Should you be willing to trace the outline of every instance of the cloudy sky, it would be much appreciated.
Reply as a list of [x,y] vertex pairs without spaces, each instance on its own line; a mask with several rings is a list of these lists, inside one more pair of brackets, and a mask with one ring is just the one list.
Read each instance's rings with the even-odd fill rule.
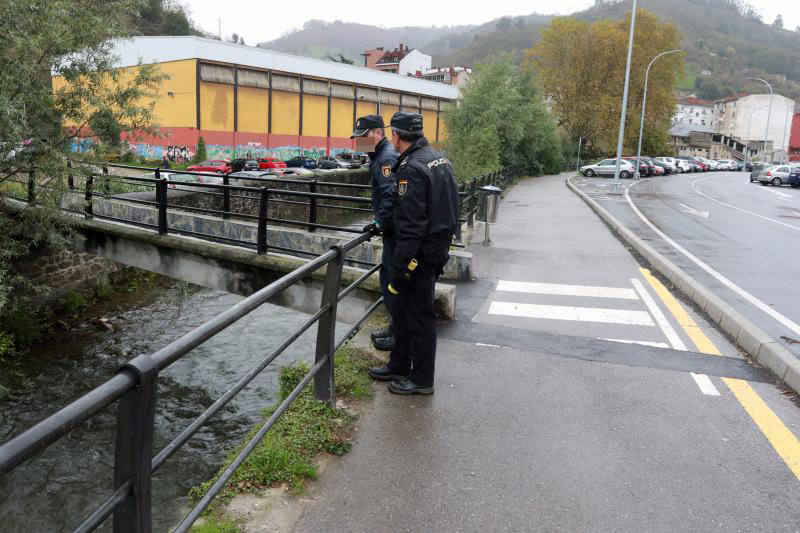
[[[299,28],[310,18],[328,21],[338,20],[371,24],[388,27],[413,25],[424,26],[440,26],[482,23],[503,16],[527,15],[532,12],[566,14],[589,7],[595,0],[561,0],[557,2],[534,1],[494,0],[490,2],[473,2],[466,10],[464,0],[421,0],[358,2],[319,0],[305,0],[301,3],[288,2],[280,0],[172,0],[188,7],[196,24],[205,31],[217,33],[220,22],[223,36],[236,32],[250,45],[274,39],[293,28]],[[792,29],[800,25],[800,0],[749,0],[761,13],[765,22],[772,22],[779,12],[783,17],[785,28]],[[640,5],[646,8],[647,0],[640,0]]]

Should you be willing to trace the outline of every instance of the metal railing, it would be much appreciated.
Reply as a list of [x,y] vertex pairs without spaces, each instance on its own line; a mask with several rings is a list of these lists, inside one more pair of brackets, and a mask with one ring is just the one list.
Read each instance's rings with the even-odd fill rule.
[[[525,167],[519,165],[507,167],[499,171],[472,178],[459,184],[460,206],[459,210],[460,216],[459,220],[461,224],[467,223],[468,228],[473,228],[476,217],[481,218],[481,210],[485,208],[485,203],[480,201],[482,195],[480,188],[487,185],[497,185],[505,190],[525,173]],[[461,242],[461,228],[459,224],[456,239]]]
[[[0,446],[0,476],[6,474],[60,439],[110,405],[117,403],[113,493],[74,530],[79,532],[92,531],[113,515],[114,532],[151,532],[151,485],[154,474],[216,414],[311,326],[318,323],[314,365],[203,496],[174,530],[186,532],[221,490],[274,424],[313,378],[314,398],[335,406],[334,354],[339,347],[356,333],[363,323],[383,301],[378,298],[339,340],[334,337],[338,302],[359,287],[379,266],[371,268],[346,288],[341,289],[343,266],[347,252],[370,239],[370,235],[365,233],[337,246],[267,286],[180,338],[154,353],[141,355],[123,364],[112,378],[24,432]],[[154,422],[159,373],[200,345],[288,288],[322,267],[326,268],[320,308],[298,328],[283,340],[159,452],[153,453]]]

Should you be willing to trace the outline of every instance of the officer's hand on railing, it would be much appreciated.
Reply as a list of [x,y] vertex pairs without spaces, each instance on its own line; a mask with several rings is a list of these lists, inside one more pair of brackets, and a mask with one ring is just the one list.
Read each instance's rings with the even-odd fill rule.
[[373,221],[362,228],[362,232],[367,232],[373,235],[378,235],[381,233],[381,229],[377,221]]

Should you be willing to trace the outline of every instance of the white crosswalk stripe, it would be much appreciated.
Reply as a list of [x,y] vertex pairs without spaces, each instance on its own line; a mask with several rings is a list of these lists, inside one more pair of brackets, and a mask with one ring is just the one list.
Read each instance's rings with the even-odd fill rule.
[[643,311],[597,308],[518,303],[498,301],[492,301],[489,308],[489,314],[531,318],[588,322],[650,326],[656,326],[648,312]]
[[620,288],[544,283],[524,282],[518,281],[498,280],[496,291],[504,291],[537,294],[609,298],[628,299],[635,300],[639,298],[634,290],[629,288]]

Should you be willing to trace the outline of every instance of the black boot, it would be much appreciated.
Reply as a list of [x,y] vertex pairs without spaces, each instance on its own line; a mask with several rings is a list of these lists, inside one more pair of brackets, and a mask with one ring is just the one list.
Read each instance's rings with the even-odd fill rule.
[[382,366],[380,367],[371,367],[368,372],[370,376],[374,379],[382,381],[391,381],[401,379],[407,379],[407,374],[398,373],[391,369],[387,366]]
[[434,386],[424,386],[415,384],[407,378],[398,379],[390,382],[388,388],[391,393],[403,395],[421,394],[426,395],[434,394]]
[[383,351],[391,351],[395,349],[395,344],[394,335],[386,337],[381,337],[372,339],[373,346],[378,350]]
[[392,324],[390,323],[386,328],[379,330],[373,331],[370,335],[370,337],[373,342],[379,338],[383,338],[392,336],[393,334]]

